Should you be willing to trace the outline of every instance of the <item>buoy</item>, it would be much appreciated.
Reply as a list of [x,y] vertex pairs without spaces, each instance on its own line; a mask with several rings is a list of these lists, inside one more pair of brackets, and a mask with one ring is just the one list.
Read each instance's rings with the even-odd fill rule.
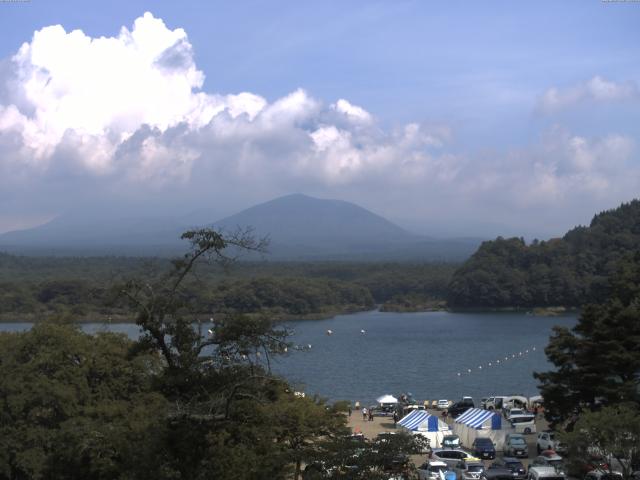
[[361,329],[360,333],[363,334],[365,334],[367,332],[363,329]]
[[214,333],[212,329],[208,329],[208,331],[209,335],[213,335],[213,333]]
[[461,373],[459,372],[458,371],[457,376],[461,376]]
[[471,369],[468,369],[468,373],[471,373]]
[[490,361],[488,365],[490,368],[492,365],[492,364]]
[[288,348],[285,346],[283,350],[285,353],[288,351]]
[[506,358],[505,356],[505,361],[508,360],[508,355]]
[[497,360],[496,363],[499,364],[500,362],[500,360]]
[[333,331],[329,329],[326,331],[327,335],[332,335],[333,333]]
[[525,350],[525,353],[529,353],[529,350]]
[[535,351],[536,349],[536,347],[533,347],[532,350]]
[[478,369],[482,369],[482,366],[478,366]]
[[309,344],[307,345],[308,349],[311,349],[313,347],[311,346],[313,345]]

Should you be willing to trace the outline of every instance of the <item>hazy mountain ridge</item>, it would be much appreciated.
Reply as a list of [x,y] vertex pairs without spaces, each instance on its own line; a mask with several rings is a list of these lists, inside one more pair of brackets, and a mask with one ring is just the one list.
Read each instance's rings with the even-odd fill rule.
[[[382,217],[355,204],[346,201],[319,199],[300,194],[292,194],[253,206],[209,225],[227,231],[251,227],[257,236],[267,236],[270,240],[268,259],[281,260],[461,260],[467,258],[480,243],[480,239],[468,238],[440,240],[411,233]],[[73,255],[173,255],[183,252],[187,245],[179,238],[181,233],[198,225],[179,218],[154,218],[103,220],[62,217],[32,229],[6,233],[0,236],[0,249],[11,253]]]

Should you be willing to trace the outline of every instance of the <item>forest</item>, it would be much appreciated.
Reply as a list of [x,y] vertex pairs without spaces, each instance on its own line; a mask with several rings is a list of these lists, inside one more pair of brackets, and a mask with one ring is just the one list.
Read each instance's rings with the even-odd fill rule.
[[528,245],[522,238],[499,238],[482,244],[476,253],[455,272],[448,287],[447,299],[449,307],[524,308],[556,306],[579,307],[584,304],[602,302],[610,293],[608,278],[640,248],[640,201],[634,200],[615,209],[595,215],[589,226],[579,226],[566,233],[563,237],[546,241],[535,240]]
[[[640,247],[640,201],[634,201],[596,215],[588,226],[575,227],[560,238],[528,243],[522,238],[501,238],[486,242],[462,265],[454,263],[364,262],[298,262],[236,261],[231,268],[205,264],[184,284],[184,293],[198,315],[213,312],[251,314],[268,314],[274,319],[318,318],[371,309],[378,305],[385,311],[413,311],[439,309],[564,307],[577,308],[587,303],[603,301],[610,294],[608,278]],[[119,287],[130,280],[161,275],[172,269],[172,261],[166,258],[108,257],[27,257],[0,253],[0,321],[38,321],[50,315],[66,315],[78,321],[131,321]]]
[[[313,263],[291,262],[258,262],[238,261],[231,268],[202,264],[194,276],[185,282],[184,289],[195,311],[204,314],[215,312],[250,314],[263,313],[277,319],[326,317],[337,314],[372,309],[377,304],[386,310],[400,311],[436,308],[442,305],[447,291],[447,285],[457,265],[450,263],[428,263],[420,264],[398,263],[321,262]],[[132,279],[160,275],[171,268],[172,262],[163,258],[109,257],[29,257],[0,254],[0,319],[6,321],[26,320],[37,321],[49,315],[67,315],[79,321],[131,321],[126,304],[119,292],[119,286]]]

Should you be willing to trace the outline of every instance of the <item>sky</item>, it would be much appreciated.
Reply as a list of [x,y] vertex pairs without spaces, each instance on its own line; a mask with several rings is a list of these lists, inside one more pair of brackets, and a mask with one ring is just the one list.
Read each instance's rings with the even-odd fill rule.
[[380,214],[414,232],[436,236],[517,236],[548,238],[590,221],[594,214],[640,196],[640,2],[582,0],[522,2],[498,1],[270,1],[202,2],[122,1],[96,2],[31,0],[0,2],[0,233],[32,226],[63,216],[153,217],[198,215],[213,221],[260,202],[293,192],[351,201]]

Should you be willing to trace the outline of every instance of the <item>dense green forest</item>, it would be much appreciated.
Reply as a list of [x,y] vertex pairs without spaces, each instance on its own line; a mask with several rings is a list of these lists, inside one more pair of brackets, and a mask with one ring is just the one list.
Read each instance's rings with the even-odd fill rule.
[[500,237],[494,241],[484,242],[475,254],[456,271],[449,286],[448,304],[453,307],[520,307],[525,308],[549,306],[578,307],[586,303],[603,301],[609,293],[608,280],[628,255],[640,249],[640,201],[634,200],[613,210],[603,212],[595,216],[588,227],[580,226],[571,230],[561,238],[544,241],[535,240],[528,246],[522,238],[505,239]]
[[[194,310],[203,314],[214,312],[241,313],[267,313],[276,318],[313,318],[373,308],[375,304],[381,304],[385,310],[414,310],[441,306],[446,295],[446,287],[457,264],[356,263],[338,262],[300,263],[249,262],[239,261],[229,269],[203,264],[184,286],[184,290]],[[67,314],[79,320],[97,320],[130,321],[127,307],[118,288],[131,279],[161,275],[169,270],[173,264],[168,260],[128,257],[29,257],[0,254],[0,320],[38,320],[53,314]]]
[[[31,479],[99,480],[134,479],[174,480],[178,479],[299,480],[304,465],[318,465],[317,476],[331,471],[331,478],[386,479],[391,477],[418,478],[408,456],[423,451],[429,442],[410,434],[397,434],[391,439],[360,440],[351,438],[345,401],[329,405],[323,399],[299,396],[287,382],[270,371],[270,358],[287,354],[289,330],[275,325],[267,315],[218,315],[209,324],[208,334],[203,336],[191,326],[194,312],[188,281],[197,280],[196,265],[206,260],[224,264],[227,239],[209,229],[189,233],[191,250],[159,274],[128,280],[121,288],[129,314],[141,328],[142,334],[135,342],[124,335],[105,332],[89,335],[60,317],[41,322],[26,332],[0,332],[0,476],[0,480]],[[248,249],[260,248],[251,238],[243,239],[242,247]],[[74,296],[78,286],[76,282],[64,295]]]

